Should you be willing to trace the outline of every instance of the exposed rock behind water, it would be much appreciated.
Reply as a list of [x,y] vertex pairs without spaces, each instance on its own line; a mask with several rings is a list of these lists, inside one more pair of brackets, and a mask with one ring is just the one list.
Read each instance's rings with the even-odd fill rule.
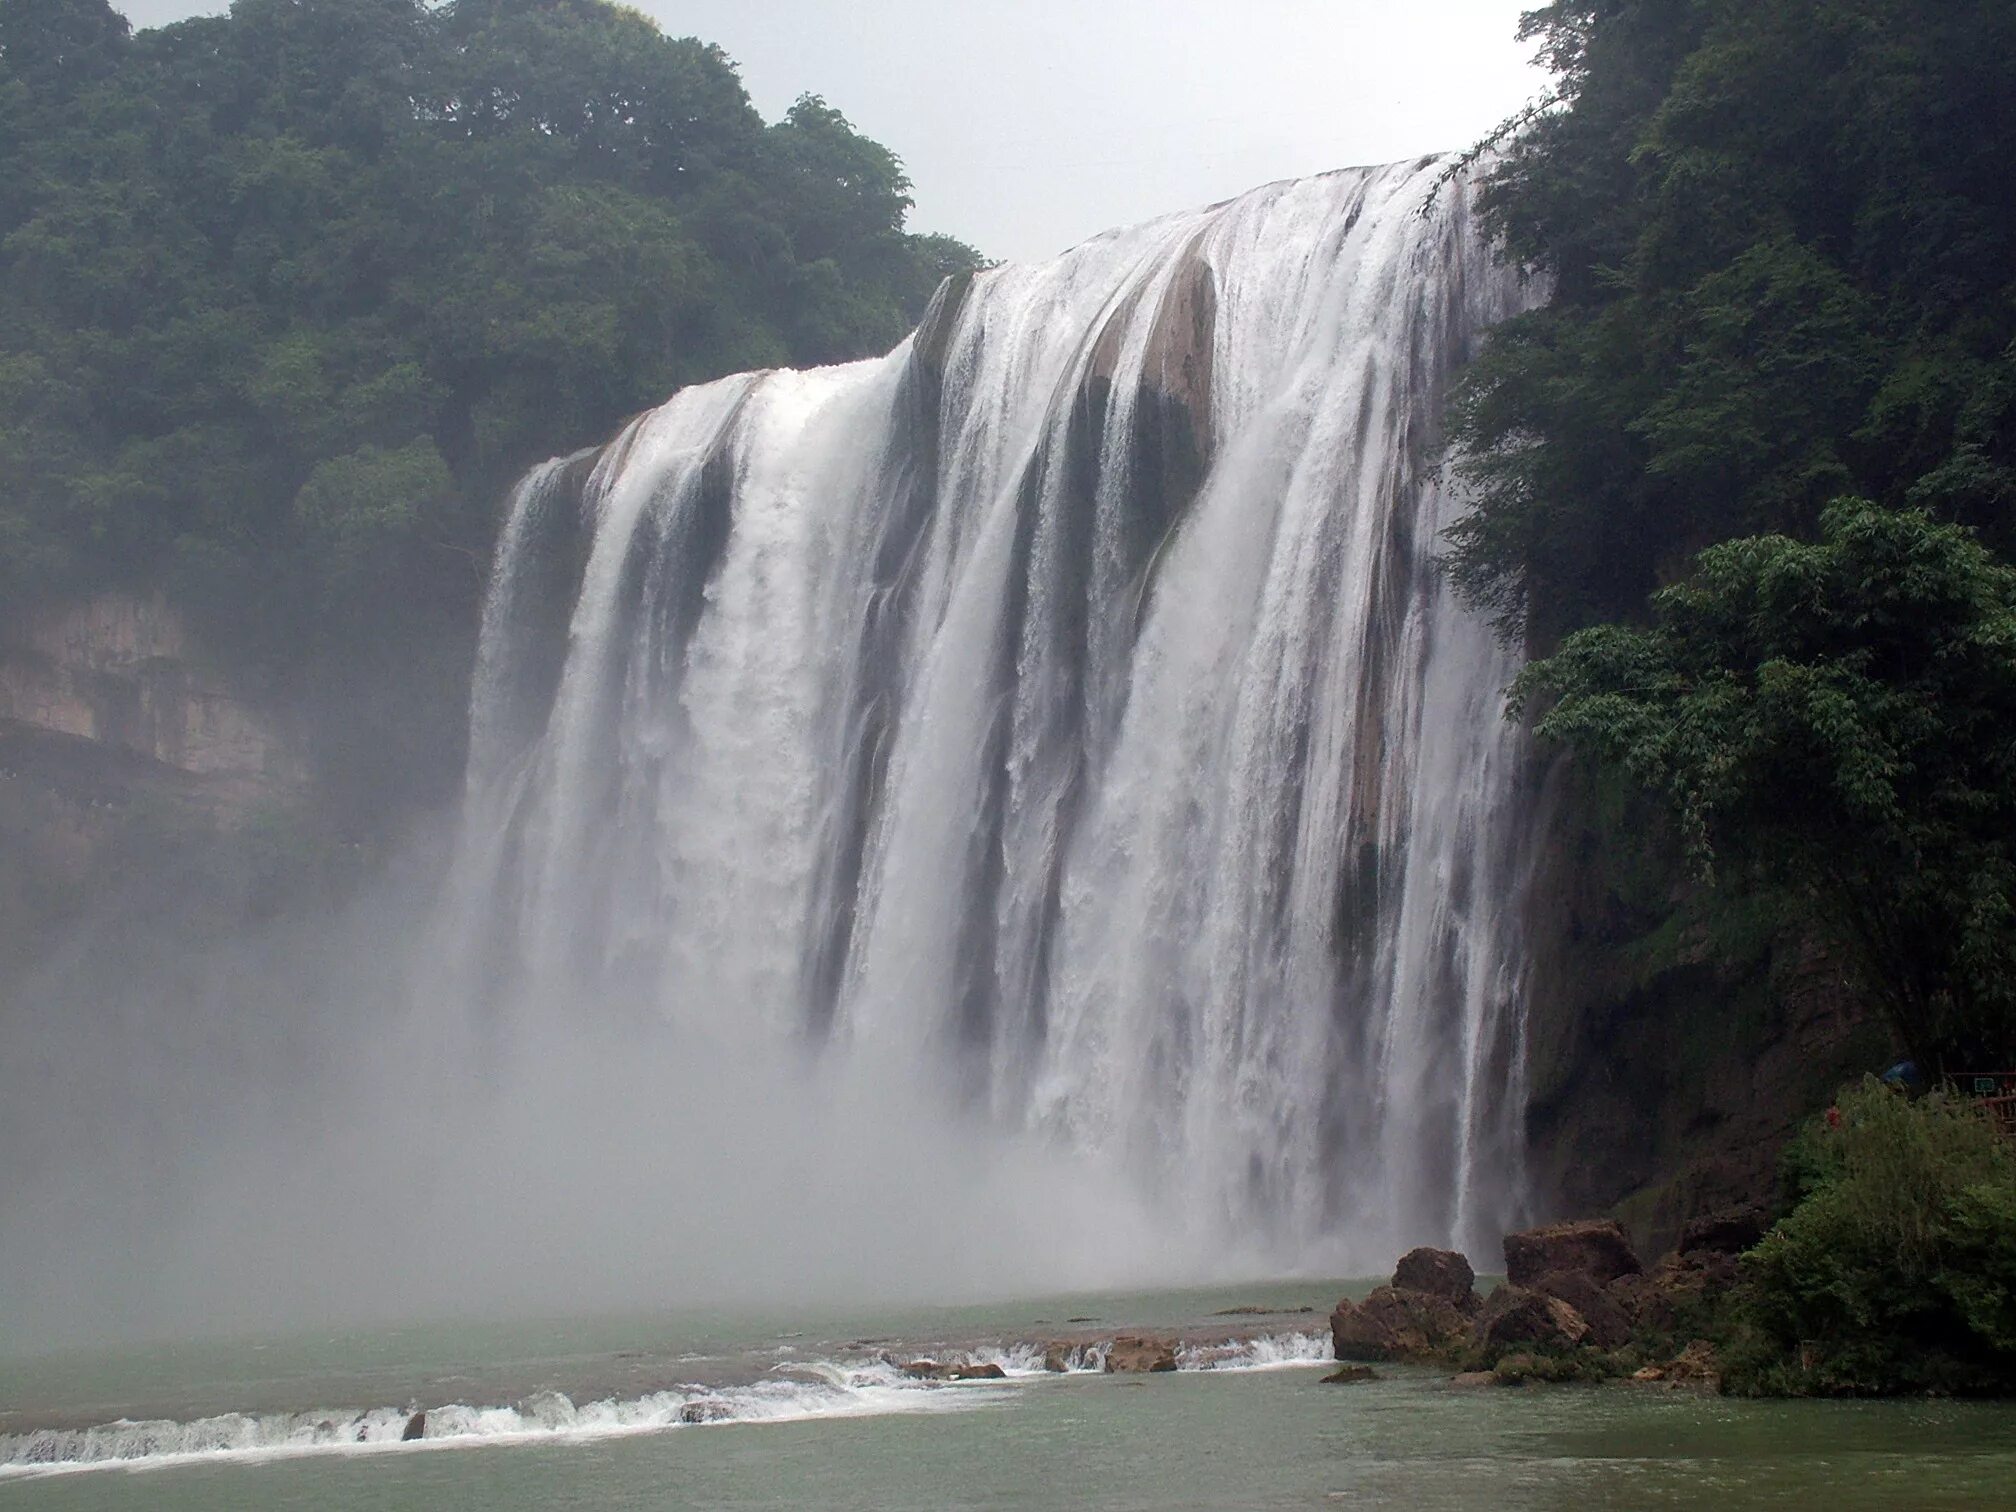
[[1422,1247],[1410,1251],[1398,1262],[1392,1280],[1393,1289],[1422,1293],[1441,1298],[1465,1312],[1474,1312],[1479,1304],[1474,1292],[1475,1274],[1467,1258],[1458,1252]]
[[1572,1305],[1556,1297],[1518,1286],[1509,1285],[1498,1288],[1485,1302],[1477,1320],[1476,1341],[1487,1352],[1501,1352],[1514,1348],[1556,1351],[1575,1349],[1589,1337],[1590,1325]]
[[1634,1329],[1634,1317],[1609,1290],[1585,1272],[1551,1272],[1534,1282],[1532,1290],[1570,1304],[1588,1325],[1587,1342],[1603,1349],[1618,1349],[1630,1342]]
[[1469,1334],[1469,1319],[1455,1304],[1439,1295],[1387,1286],[1376,1289],[1361,1303],[1342,1299],[1331,1316],[1333,1350],[1338,1360],[1382,1361],[1430,1358],[1460,1347]]
[[1643,1269],[1620,1225],[1613,1220],[1584,1220],[1557,1224],[1507,1235],[1504,1241],[1507,1280],[1515,1286],[1530,1287],[1542,1277],[1556,1273],[1584,1273],[1601,1286],[1621,1276],[1639,1273]]

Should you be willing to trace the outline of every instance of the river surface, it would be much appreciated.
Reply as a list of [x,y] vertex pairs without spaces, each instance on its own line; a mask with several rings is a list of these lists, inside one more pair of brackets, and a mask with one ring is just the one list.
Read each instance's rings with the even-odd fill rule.
[[[1345,1284],[1307,1283],[803,1318],[784,1331],[755,1318],[700,1315],[408,1328],[234,1344],[181,1345],[0,1363],[0,1507],[64,1509],[519,1508],[1366,1508],[2008,1508],[2016,1499],[2016,1405],[1947,1402],[1755,1403],[1628,1386],[1458,1390],[1438,1371],[1393,1366],[1367,1385],[1326,1386],[1321,1311]],[[1132,1326],[1180,1333],[1183,1369],[1144,1378],[1097,1371],[1098,1339]],[[935,1384],[907,1379],[881,1357],[999,1362],[1006,1379]],[[1092,1345],[1066,1374],[1043,1372],[1037,1345],[1059,1337]],[[414,1407],[428,1408],[424,1439],[401,1442]],[[80,1454],[120,1457],[80,1467]]]

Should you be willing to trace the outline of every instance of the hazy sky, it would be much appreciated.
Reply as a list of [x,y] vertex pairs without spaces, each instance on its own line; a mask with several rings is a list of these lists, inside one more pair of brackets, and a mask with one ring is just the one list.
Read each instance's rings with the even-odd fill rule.
[[[1538,0],[710,0],[637,0],[668,32],[717,42],[737,61],[759,110],[775,119],[800,92],[818,92],[905,160],[915,185],[913,229],[954,233],[998,258],[1041,258],[1108,227],[1223,198],[1269,180],[1464,146],[1517,108],[1543,84],[1513,36],[1519,12]],[[227,8],[188,0],[128,0],[123,9],[140,27]]]

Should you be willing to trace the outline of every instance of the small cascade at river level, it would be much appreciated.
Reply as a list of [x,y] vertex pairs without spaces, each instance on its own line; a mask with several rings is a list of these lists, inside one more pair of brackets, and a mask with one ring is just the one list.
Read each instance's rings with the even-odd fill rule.
[[514,491],[483,619],[465,812],[444,930],[473,1017],[493,1027],[558,1013],[646,1012],[692,1055],[768,1056],[810,1078],[849,1062],[892,1068],[891,1096],[925,1084],[988,1135],[1103,1160],[1197,1243],[1228,1235],[1292,1264],[1381,1269],[1403,1245],[1439,1241],[1486,1254],[1520,1210],[1521,873],[1513,825],[1521,737],[1500,715],[1511,661],[1438,578],[1439,535],[1462,508],[1435,471],[1442,396],[1483,330],[1533,297],[1494,257],[1469,208],[1471,180],[1435,159],[1294,181],[1093,240],[1040,267],[999,267],[947,282],[915,335],[886,358],[813,371],[746,374],[681,391],[598,450],[539,466]]

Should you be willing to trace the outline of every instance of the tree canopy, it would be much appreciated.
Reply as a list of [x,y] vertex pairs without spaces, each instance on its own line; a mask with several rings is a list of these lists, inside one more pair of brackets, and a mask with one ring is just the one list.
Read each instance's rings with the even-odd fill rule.
[[[909,185],[899,160],[815,96],[766,126],[719,48],[663,35],[640,12],[592,0],[238,0],[229,14],[134,34],[104,0],[9,0],[0,9],[0,602],[122,583],[164,587],[225,647],[271,671],[358,690],[339,721],[371,787],[411,756],[422,725],[450,717],[499,495],[529,460],[585,445],[682,384],[749,367],[826,362],[887,350],[915,320],[941,277],[978,261],[957,241],[905,233]],[[394,685],[414,692],[398,709],[380,707]]]
[[2016,878],[2010,849],[2016,830],[2016,637],[2009,558],[2016,549],[2016,204],[2006,172],[2016,147],[2016,9],[1994,0],[1557,0],[1527,14],[1522,29],[1555,74],[1558,102],[1506,144],[1481,196],[1485,217],[1552,300],[1496,330],[1458,388],[1450,431],[1475,506],[1449,535],[1458,588],[1546,658],[1518,686],[1544,715],[1539,727],[1657,798],[1722,892],[1777,888],[1799,899],[1798,928],[1831,943],[1912,1047],[1932,1061],[2016,1055]]

